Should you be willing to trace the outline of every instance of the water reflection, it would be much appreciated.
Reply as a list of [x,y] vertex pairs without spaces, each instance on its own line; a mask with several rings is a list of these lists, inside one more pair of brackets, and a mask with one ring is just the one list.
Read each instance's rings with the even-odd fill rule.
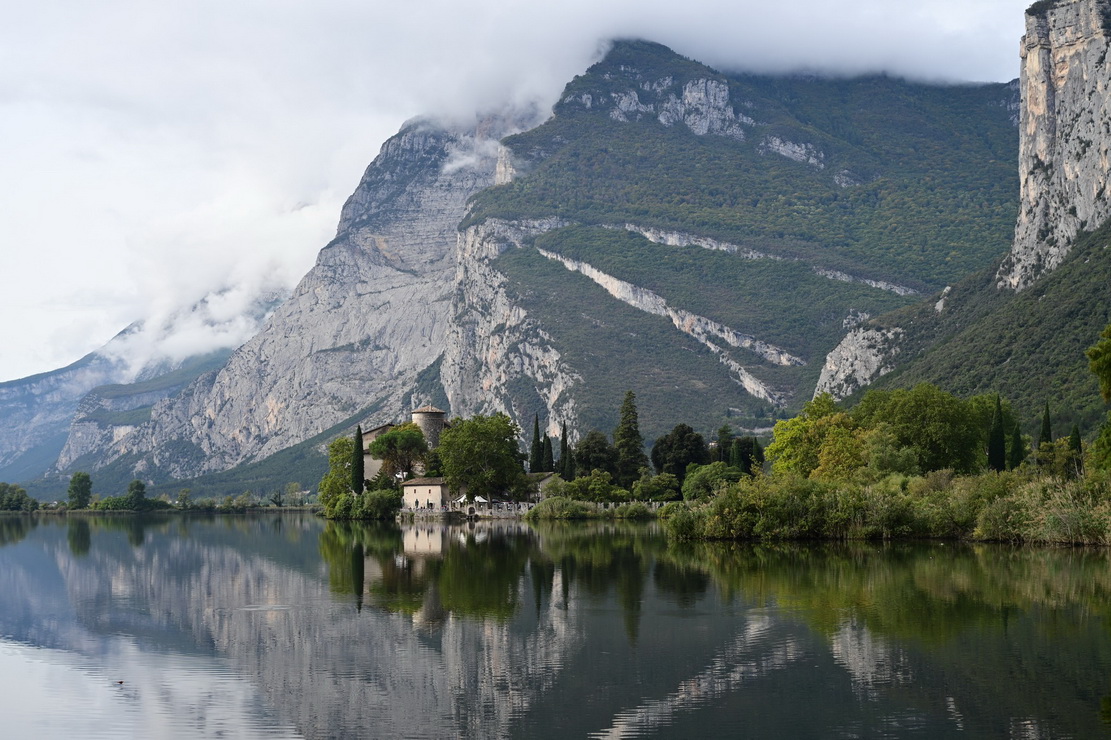
[[[1103,732],[1102,716],[1111,717],[1111,645],[1106,620],[1111,594],[1111,564],[1105,551],[1020,549],[950,544],[873,545],[670,545],[655,527],[618,524],[526,526],[513,522],[405,526],[328,523],[307,515],[0,519],[0,682],[13,681],[30,663],[66,666],[60,677],[44,678],[38,691],[56,683],[50,727],[87,737],[100,725],[78,715],[129,707],[101,736],[137,734],[156,726],[158,736],[544,737],[735,736],[1066,735],[1090,737]],[[51,735],[41,713],[16,709],[10,722],[19,735]],[[116,679],[127,689],[108,696]]]

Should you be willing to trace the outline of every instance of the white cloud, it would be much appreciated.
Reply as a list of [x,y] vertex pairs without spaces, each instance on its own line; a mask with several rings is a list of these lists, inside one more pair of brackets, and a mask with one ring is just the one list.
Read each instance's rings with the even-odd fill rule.
[[568,0],[542,4],[520,0],[414,0],[408,3],[270,0],[195,0],[189,3],[150,3],[139,0],[51,0],[8,5],[0,32],[0,201],[0,272],[6,279],[0,307],[0,380],[58,367],[93,349],[136,318],[165,316],[212,293],[233,289],[236,295],[296,283],[334,231],[340,207],[380,145],[405,119],[424,113],[465,116],[510,102],[551,104],[565,82],[595,60],[609,37],[645,37],[721,68],[763,71],[820,69],[843,73],[883,70],[928,79],[1003,80],[1018,76],[1017,47],[1026,0],[925,0],[912,4],[883,0],[848,0],[844,3],[689,0],[685,2]]

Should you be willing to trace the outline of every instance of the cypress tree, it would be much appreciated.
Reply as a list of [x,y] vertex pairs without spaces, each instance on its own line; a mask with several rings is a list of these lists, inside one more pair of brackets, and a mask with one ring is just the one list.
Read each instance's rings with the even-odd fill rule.
[[1076,476],[1082,475],[1083,469],[1083,448],[1080,430],[1078,424],[1074,424],[1072,430],[1069,440],[1069,447],[1073,454],[1072,467]]
[[725,462],[728,464],[730,459],[733,434],[731,427],[727,424],[719,428],[717,432],[717,446],[715,460]]
[[629,390],[625,395],[620,411],[620,420],[613,433],[614,443],[617,453],[617,458],[615,482],[618,486],[627,489],[639,478],[640,470],[648,465],[648,459],[643,448],[643,438],[639,430],[638,416],[633,391]]
[[543,448],[541,466],[541,472],[554,472],[553,446],[552,441],[549,435],[545,434],[543,441]]
[[987,460],[989,468],[998,472],[1004,470],[1006,465],[1006,437],[1004,429],[1000,397],[997,394],[995,408],[988,437]]
[[1012,470],[1019,467],[1023,462],[1027,455],[1024,441],[1022,437],[1020,425],[1016,423],[1011,438],[1007,468]]
[[1046,400],[1041,427],[1041,430],[1038,442],[1039,447],[1043,444],[1052,442],[1052,435],[1049,406]]
[[534,414],[534,424],[532,441],[529,459],[529,472],[540,472],[542,466],[543,446],[539,431],[538,414]]
[[559,464],[558,472],[563,479],[567,481],[571,480],[572,476],[571,466],[572,462],[568,440],[566,422],[563,422],[561,426],[560,451]]
[[361,425],[358,425],[355,434],[350,467],[351,471],[351,488],[355,495],[363,493],[365,482],[364,458],[363,453],[364,449],[363,436]]

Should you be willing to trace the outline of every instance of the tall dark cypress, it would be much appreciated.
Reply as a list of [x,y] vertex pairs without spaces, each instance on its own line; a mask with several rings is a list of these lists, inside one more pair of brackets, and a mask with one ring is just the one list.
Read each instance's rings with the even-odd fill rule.
[[1052,443],[1052,433],[1048,401],[1046,400],[1038,443],[1039,446],[1044,443]]
[[350,469],[351,469],[351,489],[357,496],[363,492],[365,483],[364,482],[365,475],[363,451],[363,434],[361,429],[361,425],[358,425],[354,437],[354,447],[352,454]]
[[570,460],[570,451],[568,441],[566,422],[563,422],[561,426],[560,447],[559,462],[556,470],[564,480],[571,480],[567,470]]
[[533,435],[529,459],[529,472],[540,472],[542,466],[543,446],[539,431],[538,414],[534,415],[534,422]]
[[545,434],[543,440],[541,468],[541,472],[554,472],[553,446],[552,441],[549,435]]
[[615,477],[615,483],[623,488],[629,488],[634,481],[638,479],[641,469],[648,466],[648,458],[644,451],[643,437],[639,431],[638,415],[635,403],[636,396],[630,389],[625,395],[620,411],[619,423],[613,433],[614,443],[617,453],[617,473]]
[[997,394],[995,408],[988,435],[987,460],[989,468],[998,472],[1003,471],[1006,466],[1006,437],[1004,429],[1001,401]]

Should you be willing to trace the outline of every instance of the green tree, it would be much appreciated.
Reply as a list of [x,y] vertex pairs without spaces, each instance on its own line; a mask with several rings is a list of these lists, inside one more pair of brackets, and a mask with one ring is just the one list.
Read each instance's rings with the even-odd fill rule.
[[538,414],[534,414],[534,424],[529,459],[529,471],[533,473],[541,472],[542,468],[543,446],[540,435],[539,429]]
[[351,437],[341,437],[332,441],[328,446],[329,467],[318,486],[318,495],[320,503],[324,508],[326,516],[330,517],[345,496],[351,497],[350,486],[351,475],[350,468],[354,444]]
[[91,477],[85,472],[75,472],[70,480],[68,490],[68,507],[72,510],[88,508],[91,499],[92,491]]
[[357,495],[361,494],[364,489],[365,483],[365,471],[363,451],[364,451],[363,435],[361,425],[357,425],[356,431],[354,436],[351,463],[350,467],[351,471],[351,487],[354,494]]
[[24,489],[18,485],[0,482],[0,511],[20,511],[28,513],[36,511],[39,507],[39,502],[28,495]]
[[422,431],[416,423],[408,422],[396,427],[374,439],[368,448],[372,456],[383,461],[383,470],[392,476],[399,474],[411,475],[415,466],[429,450]]
[[733,431],[729,425],[725,424],[719,428],[717,432],[716,461],[731,463],[732,450],[734,438]]
[[554,472],[555,468],[554,463],[554,454],[552,441],[549,435],[545,434],[543,440],[543,447],[541,468],[541,472]]
[[656,475],[652,475],[650,469],[644,468],[641,472],[641,477],[633,483],[631,492],[634,499],[641,501],[649,500],[656,501],[669,501],[681,499],[679,480],[675,476],[668,473],[663,473]]
[[890,424],[900,446],[914,449],[920,473],[949,468],[959,473],[972,473],[982,466],[982,453],[985,428],[977,423],[976,415],[968,403],[925,382],[912,388],[889,391],[868,391],[852,412],[853,419],[868,429],[880,423]]
[[146,503],[146,485],[141,479],[135,479],[130,482],[128,487],[126,496],[127,508],[137,511],[143,509]]
[[798,416],[777,422],[773,430],[773,441],[765,451],[772,462],[772,470],[777,473],[793,473],[807,478],[819,464],[819,455],[824,436],[830,424],[816,424],[821,419],[837,415],[839,425],[850,426],[852,422],[837,405],[831,394],[822,393],[804,405]]
[[1083,474],[1083,444],[1079,425],[1074,423],[1069,440],[1069,448],[1073,454],[1073,459],[1074,475],[1078,477]]
[[1015,469],[1022,465],[1028,454],[1024,440],[1021,431],[1021,427],[1017,422],[1014,426],[1008,451],[1008,469]]
[[569,443],[566,422],[563,422],[561,426],[560,447],[559,461],[557,471],[562,478],[566,481],[574,480],[574,467],[571,450]]
[[1102,331],[1100,341],[1086,351],[1090,369],[1097,377],[1100,385],[1100,391],[1104,401],[1111,402],[1111,323]]
[[720,486],[738,481],[743,473],[739,470],[728,466],[725,462],[718,461],[709,464],[697,466],[689,470],[682,485],[682,498],[687,501],[691,501],[709,497],[715,494]]
[[1046,443],[1053,443],[1049,404],[1046,400],[1043,414],[1040,433],[1038,441],[1038,447]]
[[675,476],[681,485],[686,476],[687,466],[693,463],[701,465],[709,463],[709,452],[704,438],[688,425],[682,423],[675,426],[671,432],[657,439],[652,449],[651,456],[652,463],[658,473],[666,472]]
[[1003,471],[1006,467],[1006,439],[1002,409],[1000,398],[996,396],[995,410],[992,419],[988,436],[987,455],[988,468],[998,472]]
[[573,481],[565,484],[563,488],[564,495],[575,500],[599,502],[622,502],[630,500],[629,492],[614,483],[611,474],[607,471],[595,468],[588,474],[577,478]]
[[438,449],[445,481],[453,492],[465,490],[469,501],[480,495],[487,498],[524,487],[523,457],[518,448],[519,428],[504,413],[490,416],[477,415],[469,419],[456,421],[442,433]]
[[628,390],[621,405],[619,422],[613,433],[614,445],[617,457],[615,475],[617,485],[627,489],[639,476],[640,470],[648,465],[648,459],[644,452],[644,441],[639,429],[638,414],[635,402],[636,397],[633,391]]
[[617,452],[604,433],[598,430],[592,430],[580,439],[574,450],[574,458],[577,470],[582,474],[587,474],[596,469],[606,471],[612,475],[616,471],[617,459]]

